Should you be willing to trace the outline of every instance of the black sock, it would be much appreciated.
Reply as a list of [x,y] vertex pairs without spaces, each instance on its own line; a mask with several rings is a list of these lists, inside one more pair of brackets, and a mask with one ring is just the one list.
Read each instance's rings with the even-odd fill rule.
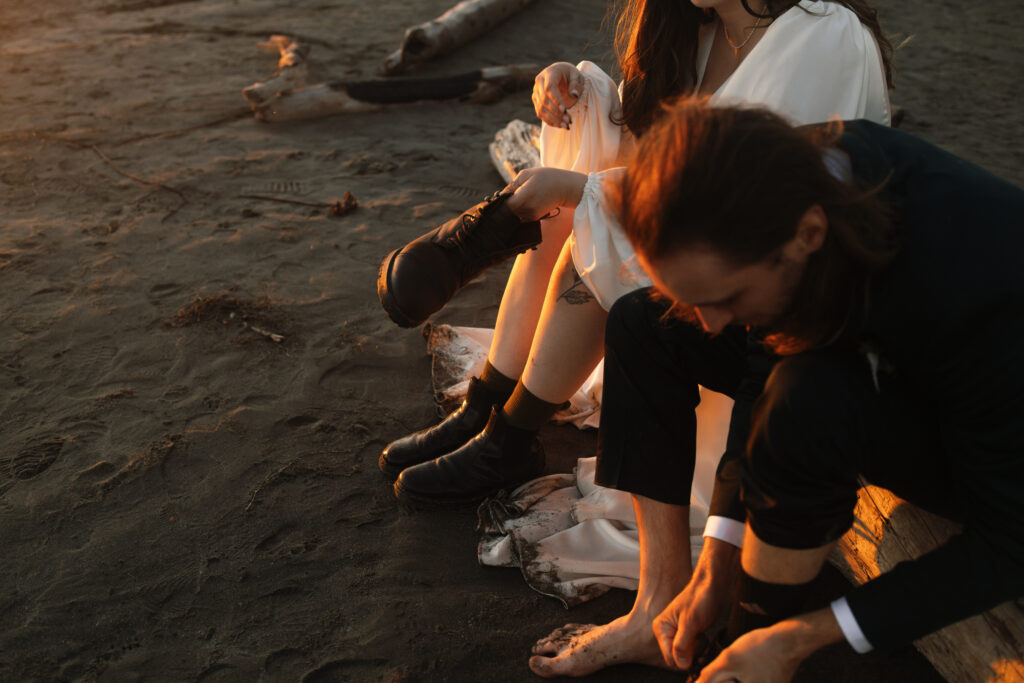
[[506,421],[509,425],[523,430],[538,431],[563,404],[547,402],[531,393],[520,380],[511,396],[505,404],[502,411]]
[[506,376],[492,366],[488,359],[479,377],[479,387],[492,405],[502,406],[512,394],[518,381]]
[[727,630],[727,639],[730,643],[749,631],[769,626],[803,611],[804,605],[813,592],[814,581],[802,584],[778,584],[761,581],[741,570],[737,594],[737,601],[733,606]]

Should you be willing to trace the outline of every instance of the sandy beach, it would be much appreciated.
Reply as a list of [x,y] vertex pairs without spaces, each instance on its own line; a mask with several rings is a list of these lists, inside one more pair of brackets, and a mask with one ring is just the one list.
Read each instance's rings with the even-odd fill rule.
[[[478,567],[473,513],[411,514],[400,511],[375,462],[385,443],[434,421],[429,359],[420,331],[399,329],[383,314],[374,289],[382,256],[503,185],[486,152],[494,133],[513,117],[534,121],[528,90],[489,105],[452,101],[393,106],[381,112],[275,125],[254,121],[240,90],[273,74],[277,58],[256,45],[275,33],[300,37],[311,46],[312,81],[373,78],[408,26],[441,14],[453,0],[291,0],[1,0],[0,10],[0,475],[0,680],[403,681],[519,681],[533,678],[526,663],[532,642],[565,622],[603,622],[627,611],[633,595],[619,590],[571,611],[529,589],[515,570]],[[1019,184],[1024,183],[1024,17],[1011,1],[878,0],[885,32],[912,40],[897,55],[895,102],[906,111],[902,126]],[[610,69],[614,63],[601,0],[539,0],[483,38],[425,65],[414,75],[435,76],[502,64],[590,59]],[[819,653],[800,671],[798,681],[942,681],[912,649],[892,657],[858,656],[844,644]],[[496,268],[462,291],[435,320],[452,324],[492,326],[508,268]],[[553,425],[542,432],[551,471],[566,471],[594,450],[596,434]],[[596,681],[672,681],[678,676],[640,667],[620,667],[592,677]],[[326,206],[348,192],[360,203],[352,214],[335,217]]]

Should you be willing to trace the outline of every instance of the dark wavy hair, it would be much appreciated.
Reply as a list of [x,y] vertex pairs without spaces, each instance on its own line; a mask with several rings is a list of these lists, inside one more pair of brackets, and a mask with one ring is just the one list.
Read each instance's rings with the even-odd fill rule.
[[[695,6],[688,0],[619,0],[613,7],[618,16],[615,40],[615,47],[623,79],[622,113],[620,120],[612,119],[615,124],[627,126],[636,136],[643,134],[659,113],[661,102],[689,92],[697,83],[697,60],[698,34],[700,26],[713,20],[713,14]],[[872,33],[880,49],[887,83],[892,87],[892,45],[882,32],[875,9],[863,0],[826,0],[838,3],[853,11]],[[766,0],[766,13],[760,16],[750,8],[749,0],[741,0],[744,7],[753,17],[776,18],[797,4],[797,0]]]
[[861,320],[867,303],[869,273],[891,261],[899,247],[897,231],[875,188],[867,188],[839,180],[825,167],[824,152],[837,143],[843,127],[838,122],[815,127],[793,128],[780,117],[763,108],[709,107],[706,98],[683,98],[670,107],[640,140],[638,150],[620,185],[608,189],[620,208],[624,230],[639,255],[650,264],[683,248],[710,248],[736,268],[776,258],[784,245],[794,237],[799,220],[810,207],[820,204],[830,224],[822,247],[810,256],[791,300],[765,343],[776,353],[787,354],[830,345]]

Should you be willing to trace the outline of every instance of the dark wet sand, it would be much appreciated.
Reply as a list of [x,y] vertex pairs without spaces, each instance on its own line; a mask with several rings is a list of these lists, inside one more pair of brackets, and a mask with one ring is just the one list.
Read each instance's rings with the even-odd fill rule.
[[[375,462],[384,443],[432,421],[428,359],[419,332],[394,328],[379,308],[373,287],[381,255],[500,186],[485,149],[494,132],[510,118],[533,116],[526,92],[491,106],[439,102],[307,123],[267,126],[245,117],[178,135],[132,139],[220,119],[245,109],[241,88],[272,73],[276,59],[255,47],[272,32],[307,37],[324,78],[370,78],[408,25],[443,12],[450,0],[355,2],[188,0],[9,0],[0,6],[0,284],[5,295],[0,303],[0,680],[376,680],[501,681],[530,679],[526,661],[531,642],[566,621],[605,621],[627,610],[632,595],[619,591],[568,613],[557,602],[532,593],[514,571],[477,567],[472,513],[413,516],[399,512]],[[1022,28],[1017,2],[887,1],[880,3],[887,31],[917,35],[902,53],[895,101],[908,110],[904,126],[1019,183],[1024,182],[1024,117],[1021,113]],[[490,64],[587,58],[610,65],[608,34],[598,34],[604,3],[544,0],[485,38],[421,71],[428,76]],[[808,662],[800,681],[928,681],[936,675],[910,650],[893,658],[858,657],[839,645]],[[498,269],[465,289],[439,318],[446,323],[491,325],[507,271]],[[556,469],[592,453],[595,435],[552,427],[543,434]],[[320,209],[241,198],[241,194],[274,194],[304,201],[329,201],[349,190],[362,204],[356,213],[336,220]],[[622,666],[593,680],[679,680],[665,673]],[[242,321],[285,337],[277,344],[241,325]],[[205,305],[179,317],[198,297]]]

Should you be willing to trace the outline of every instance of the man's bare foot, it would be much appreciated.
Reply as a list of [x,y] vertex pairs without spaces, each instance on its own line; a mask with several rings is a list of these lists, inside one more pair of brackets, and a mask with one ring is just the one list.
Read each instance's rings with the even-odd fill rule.
[[636,663],[662,667],[666,666],[653,633],[650,619],[632,612],[605,625],[581,624],[567,624],[536,643],[529,665],[533,672],[545,678],[561,676],[584,676],[606,667],[626,663]]

